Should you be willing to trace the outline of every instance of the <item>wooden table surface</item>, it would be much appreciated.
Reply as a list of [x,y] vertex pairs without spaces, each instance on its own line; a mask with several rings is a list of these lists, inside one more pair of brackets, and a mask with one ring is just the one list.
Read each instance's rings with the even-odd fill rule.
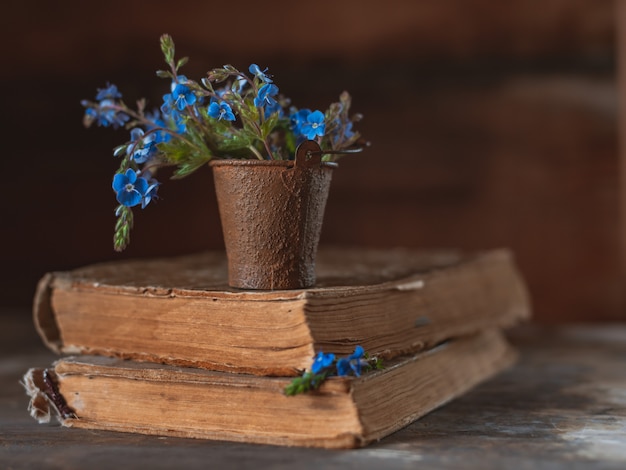
[[28,398],[19,382],[27,368],[49,365],[56,357],[42,346],[30,322],[29,312],[0,312],[0,469],[161,468],[243,468],[314,469],[357,468],[362,470],[379,468],[500,469],[626,469],[626,325],[585,325],[550,328],[527,326],[510,332],[511,341],[521,352],[520,360],[514,367],[477,387],[469,393],[383,440],[363,449],[343,451],[277,447],[70,429],[36,423],[27,412]]

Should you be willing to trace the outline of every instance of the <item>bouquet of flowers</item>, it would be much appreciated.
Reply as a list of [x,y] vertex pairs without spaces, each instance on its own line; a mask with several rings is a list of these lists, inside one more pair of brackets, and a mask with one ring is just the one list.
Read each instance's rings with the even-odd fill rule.
[[342,154],[360,151],[365,144],[352,125],[361,119],[360,114],[350,114],[351,98],[347,91],[341,94],[338,102],[331,104],[325,112],[293,106],[288,98],[282,95],[267,70],[255,64],[250,65],[248,75],[229,65],[211,70],[198,83],[180,74],[179,70],[187,61],[187,57],[176,60],[174,43],[170,35],[163,35],[159,41],[169,70],[157,70],[157,76],[171,80],[170,91],[163,96],[163,102],[159,109],[148,110],[145,99],[138,100],[136,108],[126,106],[116,86],[111,84],[98,91],[94,101],[81,101],[85,108],[84,121],[85,126],[123,127],[130,131],[129,140],[114,149],[113,154],[122,160],[112,182],[118,205],[115,212],[117,217],[114,239],[114,250],[121,251],[128,245],[133,221],[133,207],[144,208],[156,198],[160,184],[156,179],[157,169],[167,166],[175,167],[173,178],[186,177],[214,158],[276,160],[293,160],[296,148],[303,140],[314,140],[320,145],[324,161],[332,161]]
[[301,376],[293,379],[289,385],[284,389],[284,393],[289,396],[295,395],[318,389],[327,378],[335,376],[343,377],[350,376],[360,377],[362,373],[383,369],[382,360],[376,357],[371,357],[365,351],[362,346],[357,345],[353,353],[347,357],[337,358],[334,354],[330,353],[319,352],[314,358],[310,370],[303,372]]

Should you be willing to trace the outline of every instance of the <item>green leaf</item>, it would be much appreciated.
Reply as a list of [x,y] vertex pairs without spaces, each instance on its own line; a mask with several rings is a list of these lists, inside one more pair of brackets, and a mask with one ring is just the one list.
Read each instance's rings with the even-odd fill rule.
[[293,379],[291,383],[285,387],[284,392],[287,396],[292,396],[313,390],[317,390],[327,378],[330,372],[326,371],[317,374],[307,371],[300,377]]
[[267,139],[268,135],[274,130],[279,120],[279,116],[278,113],[273,113],[269,118],[264,121],[261,127],[262,138],[263,140]]
[[168,71],[162,70],[158,70],[156,73],[157,77],[162,78],[168,78],[172,79],[174,78],[172,73]]
[[125,145],[122,145],[115,147],[113,151],[113,155],[117,157],[123,154],[124,153],[128,146],[128,144],[123,144]]
[[292,131],[289,131],[285,133],[285,146],[287,151],[289,155],[294,155],[297,145],[297,141],[296,137]]
[[252,144],[253,139],[250,139],[250,136],[244,133],[235,135],[230,138],[226,139],[219,143],[218,148],[220,152],[228,153],[246,149]]
[[213,69],[207,73],[208,79],[211,81],[217,82],[221,82],[227,79],[229,75],[228,71],[227,71],[223,68],[217,68]]
[[164,55],[166,63],[170,64],[173,62],[175,53],[175,47],[174,42],[171,36],[167,34],[163,34],[160,38],[160,44],[162,52]]
[[183,163],[182,163],[174,173],[171,179],[180,179],[185,177],[193,173],[202,166],[207,163],[212,159],[211,155],[206,155],[204,156],[198,156]]
[[214,89],[208,77],[205,77],[201,79],[201,82],[204,87],[211,92],[214,92]]
[[157,144],[158,149],[164,156],[166,160],[170,163],[179,164],[186,159],[190,152],[190,147],[185,141],[178,139],[174,138],[168,142],[165,142]]
[[177,70],[183,66],[188,62],[189,58],[188,57],[184,57],[180,59],[179,59],[176,65],[176,68]]
[[242,104],[238,110],[243,126],[244,130],[257,138],[263,139],[261,130],[258,125],[259,119],[259,111],[255,106],[247,102]]

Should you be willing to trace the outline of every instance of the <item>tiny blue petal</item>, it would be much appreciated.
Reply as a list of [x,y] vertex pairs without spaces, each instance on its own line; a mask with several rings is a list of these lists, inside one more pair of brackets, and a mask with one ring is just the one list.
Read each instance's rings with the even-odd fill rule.
[[351,369],[350,365],[350,361],[346,358],[340,358],[337,362],[336,367],[337,371],[337,375],[341,376],[345,376],[348,375]]
[[115,174],[113,179],[112,186],[113,190],[117,192],[121,191],[123,189],[127,182],[127,178],[124,174],[118,173],[119,174]]
[[102,89],[98,89],[98,92],[96,96],[96,100],[100,101],[106,99],[117,99],[122,97],[122,95],[117,89],[116,85],[111,84],[107,84],[107,87]]
[[261,80],[266,83],[271,83],[273,82],[271,78],[265,73],[268,69],[267,67],[263,70],[259,69],[261,68],[256,64],[251,64],[248,71],[257,77]]
[[138,191],[134,189],[127,190],[123,190],[117,193],[117,201],[121,204],[128,207],[133,207],[141,203],[142,196]]
[[359,359],[363,357],[364,357],[365,352],[363,347],[359,345],[357,345],[353,354],[349,356],[349,359]]
[[125,173],[125,177],[126,177],[128,182],[132,184],[137,180],[137,174],[134,170],[129,168],[130,169],[127,169]]
[[311,371],[315,374],[319,373],[324,369],[331,366],[335,358],[334,354],[330,353],[325,355],[323,352],[319,352],[315,357],[313,363],[311,367]]
[[157,197],[157,192],[159,184],[156,180],[150,180],[150,185],[147,189],[142,200],[142,209],[143,209],[150,203],[152,199],[156,199]]
[[135,190],[136,190],[143,196],[146,192],[148,188],[148,183],[146,179],[142,177],[138,177],[134,185]]

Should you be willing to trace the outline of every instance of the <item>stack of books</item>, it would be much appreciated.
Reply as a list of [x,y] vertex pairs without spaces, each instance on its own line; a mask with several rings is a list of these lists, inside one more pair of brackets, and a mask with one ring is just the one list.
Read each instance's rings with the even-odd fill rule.
[[[396,250],[324,249],[318,255],[316,288],[288,291],[245,291],[228,288],[225,256],[212,252],[175,258],[122,261],[93,265],[72,271],[48,273],[40,280],[34,302],[35,325],[47,347],[64,356],[49,367],[29,369],[24,378],[31,415],[43,423],[55,416],[66,426],[160,435],[260,443],[337,448],[359,447],[396,431],[512,364],[516,355],[501,332],[530,316],[528,293],[509,250],[493,250],[474,254]],[[357,345],[383,360],[384,368],[355,377],[331,377],[317,390],[291,397],[283,392],[291,380],[309,368],[317,351],[349,356]]]

